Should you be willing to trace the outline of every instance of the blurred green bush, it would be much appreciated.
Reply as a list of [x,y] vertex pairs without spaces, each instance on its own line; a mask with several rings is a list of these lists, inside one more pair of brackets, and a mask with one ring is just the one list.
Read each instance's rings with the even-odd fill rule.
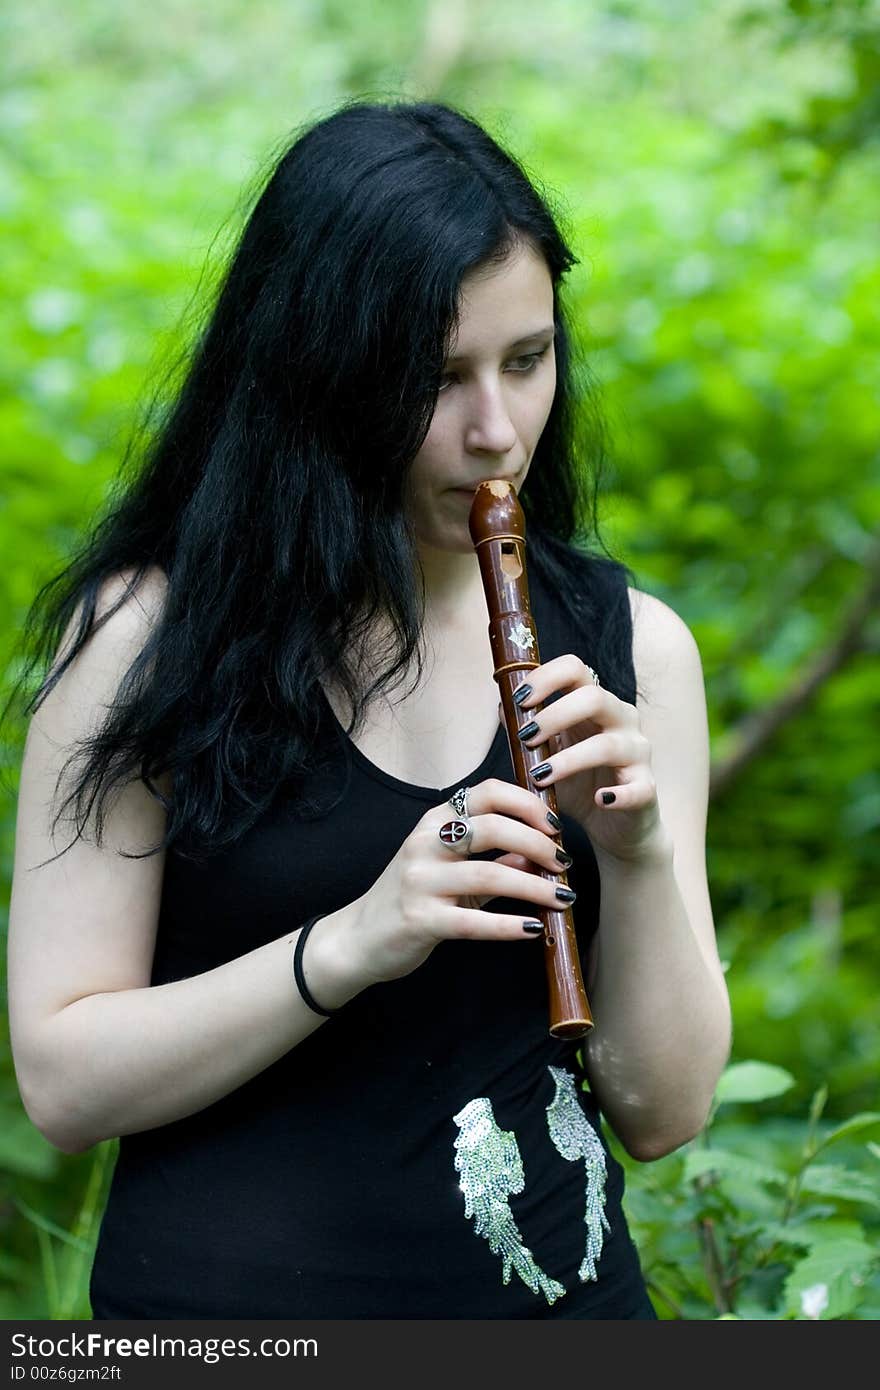
[[[374,3],[366,13],[333,0],[292,8],[267,0],[224,0],[201,12],[181,0],[68,7],[40,0],[4,19],[0,204],[9,295],[3,301],[0,489],[0,617],[6,686],[13,680],[15,636],[29,603],[105,496],[146,392],[177,345],[245,209],[247,189],[294,128],[352,95],[430,96],[468,109],[517,153],[557,206],[582,261],[570,277],[570,299],[610,425],[611,465],[600,496],[607,537],[644,587],[672,605],[692,627],[703,657],[714,744],[707,854],[713,905],[735,1013],[734,1065],[758,1057],[790,1073],[791,1085],[714,1129],[732,1156],[713,1171],[694,1144],[654,1165],[629,1165],[629,1203],[663,1316],[723,1316],[705,1271],[692,1286],[669,1272],[682,1263],[675,1243],[693,1241],[706,1271],[701,1221],[713,1220],[754,1265],[737,1316],[876,1317],[877,1297],[858,1242],[877,1238],[876,1149],[859,1146],[850,1209],[834,1176],[797,1191],[847,1245],[854,1279],[822,1300],[787,1282],[798,1263],[823,1254],[778,1232],[785,1187],[767,1171],[794,1175],[808,1135],[875,1108],[878,1067],[876,887],[880,778],[868,741],[877,698],[880,471],[878,460],[876,207],[880,16],[877,0],[724,0],[711,6],[643,0],[482,3]],[[0,1317],[88,1317],[85,1280],[115,1145],[70,1158],[50,1148],[29,1123],[19,1100],[7,1037],[0,1052]],[[1,804],[3,922],[12,867],[15,803]],[[14,773],[20,745],[0,749]]]

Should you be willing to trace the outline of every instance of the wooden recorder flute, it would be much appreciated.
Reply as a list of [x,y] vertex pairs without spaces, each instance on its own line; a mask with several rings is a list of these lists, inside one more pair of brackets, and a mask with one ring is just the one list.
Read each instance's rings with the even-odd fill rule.
[[[513,700],[513,691],[520,682],[519,674],[540,665],[538,637],[530,607],[525,551],[525,519],[514,487],[505,480],[487,480],[477,486],[469,516],[470,533],[478,558],[489,617],[489,634],[494,664],[494,677],[499,687],[511,758],[518,784],[540,796],[552,812],[558,812],[554,786],[538,788],[527,775],[530,770],[556,751],[547,742],[534,749],[526,748],[517,735],[522,713]],[[544,952],[549,994],[550,1034],[562,1038],[577,1038],[587,1033],[593,1024],[581,972],[571,907],[534,909],[544,922]],[[541,870],[541,876],[563,884],[566,877]],[[538,708],[528,710],[530,715],[537,715]]]

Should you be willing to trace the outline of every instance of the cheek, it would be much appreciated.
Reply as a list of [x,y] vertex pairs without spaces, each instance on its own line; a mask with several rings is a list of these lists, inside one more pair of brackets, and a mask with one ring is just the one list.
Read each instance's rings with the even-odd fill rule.
[[437,475],[441,453],[440,443],[432,426],[409,471],[407,482],[407,491],[410,498],[417,500],[419,496],[431,489],[432,481]]
[[417,476],[423,479],[430,475],[448,453],[452,431],[448,420],[438,420],[435,416],[414,464],[414,470]]
[[428,457],[436,457],[448,443],[454,427],[454,412],[448,408],[449,403],[444,403],[447,408],[436,408],[421,451]]

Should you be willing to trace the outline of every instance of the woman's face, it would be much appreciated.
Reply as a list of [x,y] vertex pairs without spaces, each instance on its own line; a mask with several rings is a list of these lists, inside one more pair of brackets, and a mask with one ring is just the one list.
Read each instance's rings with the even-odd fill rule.
[[468,522],[473,491],[478,483],[489,478],[507,479],[519,492],[551,408],[556,386],[552,282],[545,260],[526,243],[521,243],[502,264],[469,274],[461,281],[459,334],[446,362],[430,430],[413,462],[407,481],[407,500],[420,542],[444,549],[471,550]]

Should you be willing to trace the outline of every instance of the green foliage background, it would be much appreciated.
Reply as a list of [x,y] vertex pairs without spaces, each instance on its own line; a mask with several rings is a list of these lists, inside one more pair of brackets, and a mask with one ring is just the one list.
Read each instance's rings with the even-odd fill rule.
[[[432,97],[462,105],[515,151],[558,207],[582,262],[569,279],[583,345],[603,385],[614,459],[601,501],[607,537],[644,587],[670,603],[692,627],[703,656],[714,750],[708,850],[713,907],[735,1013],[734,1064],[758,1058],[790,1073],[788,1085],[724,1104],[702,1143],[652,1165],[628,1164],[630,1217],[661,1317],[876,1317],[880,1311],[877,1265],[851,1242],[876,1250],[880,1191],[869,1122],[844,1125],[874,1105],[878,1070],[876,897],[880,775],[869,749],[877,697],[880,482],[877,374],[877,223],[880,8],[875,0],[598,0],[374,1],[367,10],[336,0],[115,1],[34,0],[0,19],[5,77],[0,103],[0,210],[5,261],[0,366],[6,390],[0,403],[0,619],[7,686],[24,611],[104,497],[147,389],[185,331],[186,314],[240,226],[250,188],[296,127],[352,95]],[[75,1158],[55,1151],[30,1124],[19,1101],[6,1033],[0,1058],[0,1317],[89,1317],[85,1281],[113,1155],[112,1143]],[[850,1178],[822,1178],[809,1216],[851,1246],[853,1278],[819,1313],[780,1292],[787,1265],[761,1254],[739,1305],[748,1241],[777,1218],[756,1197],[774,1188],[767,1164],[793,1179],[803,1145],[844,1126],[835,1143]],[[714,1187],[693,1152],[720,1137],[736,1154]],[[0,804],[4,923],[12,868],[15,803]],[[730,1164],[764,1164],[732,1185]],[[22,748],[1,750],[13,770]]]

